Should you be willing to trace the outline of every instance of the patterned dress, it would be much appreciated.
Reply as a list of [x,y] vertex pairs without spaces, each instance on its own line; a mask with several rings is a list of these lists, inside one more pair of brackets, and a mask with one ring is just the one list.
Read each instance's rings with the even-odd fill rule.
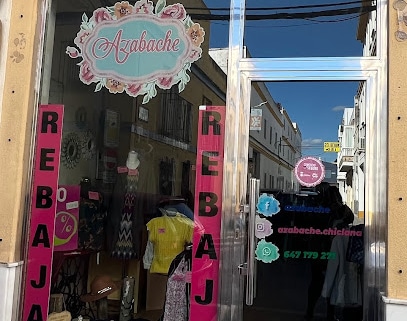
[[133,218],[135,202],[136,198],[137,182],[137,176],[127,176],[127,182],[126,191],[124,195],[124,200],[120,224],[119,229],[118,238],[116,242],[115,246],[112,252],[112,256],[123,259],[129,259],[136,258],[138,253],[134,246],[132,230],[133,226]]

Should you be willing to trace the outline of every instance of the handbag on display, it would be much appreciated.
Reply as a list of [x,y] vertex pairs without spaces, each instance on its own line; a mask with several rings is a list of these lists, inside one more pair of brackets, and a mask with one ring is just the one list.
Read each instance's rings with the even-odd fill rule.
[[64,310],[60,312],[52,312],[48,315],[47,320],[48,321],[71,321],[72,319],[71,313],[68,310],[67,312],[65,302],[62,297],[64,308]]
[[71,314],[69,311],[65,310],[66,311],[58,312],[52,312],[52,313],[48,315],[47,321],[72,321]]

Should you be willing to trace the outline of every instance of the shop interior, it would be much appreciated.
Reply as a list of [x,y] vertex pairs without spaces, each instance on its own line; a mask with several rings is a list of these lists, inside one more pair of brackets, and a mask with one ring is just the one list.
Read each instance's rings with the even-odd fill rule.
[[[111,83],[101,90],[83,83],[79,78],[80,73],[83,81],[89,75],[80,64],[66,53],[68,46],[73,46],[84,13],[91,14],[93,10],[104,5],[90,0],[76,3],[60,0],[54,0],[52,6],[45,43],[41,98],[42,104],[64,104],[64,116],[59,178],[58,203],[55,226],[55,242],[50,297],[49,314],[69,311],[73,320],[91,321],[96,320],[172,320],[171,315],[177,312],[168,302],[180,299],[167,295],[168,281],[172,273],[179,273],[180,261],[185,265],[181,271],[185,274],[191,261],[191,245],[194,226],[193,221],[195,178],[197,119],[193,112],[203,101],[202,95],[197,102],[192,103],[178,95],[178,88],[164,91],[158,88],[157,94],[147,103],[143,103],[143,96],[134,98],[120,91],[120,83]],[[186,295],[182,304],[183,313],[187,313]]]

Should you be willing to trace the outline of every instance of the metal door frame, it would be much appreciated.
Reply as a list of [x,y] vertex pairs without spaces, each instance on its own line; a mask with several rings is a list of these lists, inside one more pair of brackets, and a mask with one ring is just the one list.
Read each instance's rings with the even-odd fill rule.
[[387,204],[387,122],[388,118],[387,79],[387,0],[377,0],[377,55],[373,57],[322,57],[300,58],[245,58],[243,42],[245,19],[245,0],[230,0],[230,20],[225,140],[223,196],[219,306],[218,321],[239,321],[243,319],[243,306],[244,280],[239,273],[238,266],[245,261],[244,254],[245,215],[241,205],[246,203],[250,105],[251,85],[253,81],[366,81],[366,156],[365,186],[366,248],[373,248],[367,253],[366,262],[375,262],[365,265],[365,312],[366,320],[381,320],[379,300],[380,292],[385,290],[386,283],[384,271],[385,267],[382,243],[386,241],[384,227]]

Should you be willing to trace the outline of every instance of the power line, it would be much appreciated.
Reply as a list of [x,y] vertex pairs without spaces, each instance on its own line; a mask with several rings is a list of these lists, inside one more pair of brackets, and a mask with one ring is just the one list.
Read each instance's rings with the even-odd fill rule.
[[[249,29],[262,28],[268,27],[279,28],[286,28],[310,26],[312,25],[324,23],[338,23],[351,20],[356,19],[364,15],[368,14],[368,12],[360,14],[355,14],[355,15],[351,17],[333,20],[323,20],[305,19],[303,20],[309,21],[309,23],[287,24],[289,25],[269,24],[271,25],[264,24],[260,25],[256,24],[257,25],[250,25],[248,22],[245,26],[245,28]],[[212,24],[216,25],[227,26],[229,25],[228,22],[212,22]]]
[[[305,12],[288,13],[286,12],[282,13],[266,14],[254,14],[246,15],[246,20],[262,20],[285,19],[307,19],[321,17],[328,17],[345,15],[354,14],[361,14],[369,12],[376,10],[376,6],[365,6],[363,7],[356,7],[340,9],[319,11]],[[222,20],[226,21],[230,20],[230,16],[226,14],[189,14],[193,20]]]
[[[267,7],[249,8],[245,8],[245,11],[261,11],[289,9],[290,10],[309,8],[316,8],[327,7],[340,6],[352,4],[361,4],[365,3],[370,5],[373,1],[369,0],[365,0],[361,1],[357,0],[355,1],[336,3],[327,4],[311,5],[293,6],[283,7]],[[189,7],[184,8],[189,11],[190,10],[201,10],[203,9],[213,11],[230,11],[230,8],[207,8]]]

